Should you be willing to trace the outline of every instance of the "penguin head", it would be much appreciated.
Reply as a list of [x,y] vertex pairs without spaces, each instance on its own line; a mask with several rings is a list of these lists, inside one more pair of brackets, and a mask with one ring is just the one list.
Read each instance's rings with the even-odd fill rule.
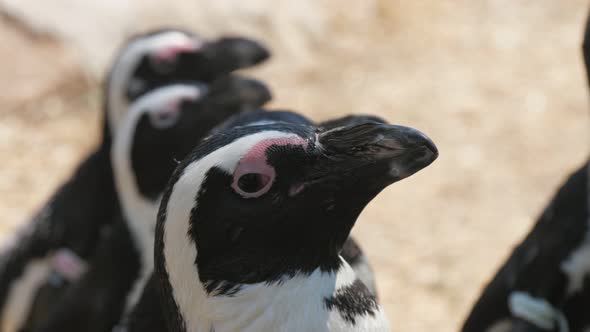
[[109,126],[116,128],[127,110],[130,103],[153,89],[176,82],[199,81],[208,83],[233,71],[260,63],[269,57],[269,51],[261,44],[252,40],[244,38],[224,38],[209,41],[189,32],[176,29],[165,29],[142,34],[132,37],[119,53],[110,71],[105,95]]
[[365,122],[324,131],[305,125],[282,123],[236,127],[206,138],[179,167],[172,177],[161,203],[156,230],[156,274],[172,283],[198,277],[208,295],[230,295],[237,287],[229,286],[263,282],[280,282],[283,278],[320,269],[329,272],[336,271],[342,263],[338,255],[360,212],[382,189],[424,168],[436,159],[438,151],[430,139],[415,129],[375,122]]
[[232,115],[244,111],[257,109],[270,99],[270,92],[263,83],[234,75],[230,75],[219,79],[208,85],[200,83],[183,83],[173,84],[153,90],[133,103],[115,139],[114,159],[118,169],[127,169],[134,179],[134,185],[141,196],[151,200],[157,199],[164,189],[168,179],[177,165],[213,127]]

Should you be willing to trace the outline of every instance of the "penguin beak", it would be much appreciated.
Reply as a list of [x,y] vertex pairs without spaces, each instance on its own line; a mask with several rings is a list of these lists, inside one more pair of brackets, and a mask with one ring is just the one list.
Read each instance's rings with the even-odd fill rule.
[[272,99],[272,94],[268,87],[260,81],[244,78],[237,75],[229,75],[216,80],[210,85],[208,95],[221,104],[228,105],[233,104],[247,106],[253,108],[259,108]]
[[432,140],[418,130],[412,128],[371,121],[363,123],[340,127],[321,133],[317,136],[316,147],[319,155],[314,166],[307,174],[312,181],[306,180],[307,186],[316,182],[339,187],[356,188],[360,191],[364,188],[373,193],[382,189],[389,185],[413,174],[431,164],[438,156],[438,150]]
[[264,61],[270,57],[270,53],[268,49],[261,44],[250,39],[233,37],[226,37],[207,43],[200,52],[210,61],[209,66],[217,69],[216,72],[224,72],[228,73],[232,71],[256,65]]
[[318,136],[318,143],[323,150],[323,154],[331,160],[337,160],[344,169],[370,167],[376,163],[388,163],[390,167],[389,175],[395,182],[411,175],[429,165],[438,157],[438,149],[429,137],[417,130],[412,128],[377,122],[367,122],[365,123],[336,128],[323,133]]

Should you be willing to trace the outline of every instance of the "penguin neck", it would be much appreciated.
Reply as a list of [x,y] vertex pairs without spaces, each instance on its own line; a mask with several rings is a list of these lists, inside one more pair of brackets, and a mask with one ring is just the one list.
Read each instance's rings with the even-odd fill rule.
[[[326,300],[332,297],[338,290],[353,284],[356,279],[354,272],[348,264],[341,259],[342,264],[338,271],[324,272],[318,268],[310,274],[301,274],[290,276],[273,283],[262,282],[253,284],[245,284],[231,285],[232,289],[231,295],[207,294],[204,285],[197,278],[193,278],[194,285],[178,284],[186,279],[174,272],[184,272],[170,269],[168,276],[178,313],[184,323],[184,329],[181,327],[175,330],[189,332],[288,331],[341,331],[333,328],[342,325],[340,314],[327,309]],[[191,270],[184,269],[185,273],[194,273],[195,266],[191,264]],[[221,283],[220,288],[227,286]]]
[[153,269],[153,254],[154,230],[159,200],[151,200],[142,195],[139,189],[136,177],[132,167],[131,154],[135,129],[141,115],[140,113],[130,113],[127,121],[121,123],[114,136],[113,145],[111,152],[111,156],[116,187],[121,206],[124,219],[129,229],[136,248],[140,254],[142,270],[145,274]]

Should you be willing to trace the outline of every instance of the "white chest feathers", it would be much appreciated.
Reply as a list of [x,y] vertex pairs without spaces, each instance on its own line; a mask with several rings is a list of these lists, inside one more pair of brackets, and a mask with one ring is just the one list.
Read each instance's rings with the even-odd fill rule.
[[381,307],[364,285],[355,276],[349,265],[345,265],[336,273],[326,273],[316,270],[310,275],[296,276],[270,285],[265,283],[238,286],[239,290],[231,296],[210,296],[199,302],[199,307],[181,309],[188,332],[255,332],[276,331],[293,332],[306,331],[329,332],[374,332],[389,331],[389,324]]

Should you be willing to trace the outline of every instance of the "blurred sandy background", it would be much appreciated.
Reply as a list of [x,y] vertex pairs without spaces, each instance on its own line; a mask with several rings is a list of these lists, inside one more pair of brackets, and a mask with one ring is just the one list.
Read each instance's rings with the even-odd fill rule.
[[251,73],[265,80],[275,90],[275,106],[298,110],[318,120],[354,112],[379,114],[393,122],[417,127],[433,137],[442,154],[431,167],[385,191],[367,208],[354,231],[377,269],[381,299],[396,331],[456,331],[484,283],[527,231],[560,182],[587,157],[589,136],[587,89],[580,48],[588,1],[440,0],[319,0],[283,1],[195,0],[151,1],[0,0],[0,175],[0,232],[5,238],[41,204],[97,140],[100,110],[98,83],[113,49],[126,34],[162,24],[191,27],[209,37],[225,33],[241,33],[263,39],[276,53],[271,62]]

